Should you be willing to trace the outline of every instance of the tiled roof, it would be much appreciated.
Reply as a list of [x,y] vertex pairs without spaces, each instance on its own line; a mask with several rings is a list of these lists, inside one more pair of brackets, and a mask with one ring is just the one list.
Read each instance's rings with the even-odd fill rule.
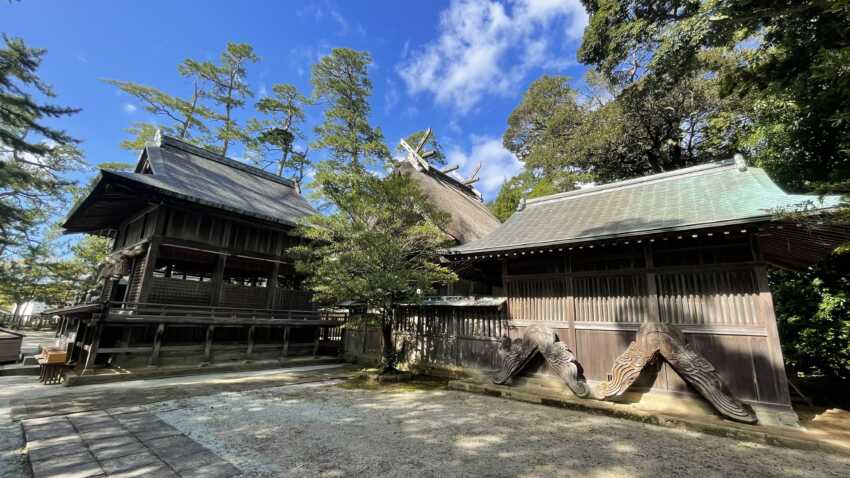
[[674,230],[683,230],[767,220],[778,210],[796,210],[806,206],[821,209],[837,207],[842,201],[840,196],[819,196],[786,194],[761,169],[743,166],[728,161],[708,164],[650,176],[533,199],[498,228],[484,238],[452,248],[449,254],[464,254],[500,251],[530,247],[582,242],[606,238],[622,237]]
[[[293,225],[306,216],[316,213],[315,209],[302,197],[292,181],[197,147],[176,139],[162,135],[155,144],[146,145],[135,172],[113,171],[103,170],[99,181],[122,181],[135,187],[144,187],[160,194],[273,222]],[[78,216],[85,215],[85,204],[91,204],[93,199],[87,198],[71,212],[65,226],[73,231],[75,224],[85,222]],[[92,223],[91,228],[104,225]],[[86,228],[77,226],[80,231]]]

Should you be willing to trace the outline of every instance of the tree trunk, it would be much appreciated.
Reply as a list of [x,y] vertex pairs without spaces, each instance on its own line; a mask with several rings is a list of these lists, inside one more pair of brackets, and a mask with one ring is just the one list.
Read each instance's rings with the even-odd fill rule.
[[383,349],[383,367],[382,374],[398,372],[396,367],[398,359],[393,338],[392,329],[392,322],[390,317],[386,314],[382,317],[381,326]]

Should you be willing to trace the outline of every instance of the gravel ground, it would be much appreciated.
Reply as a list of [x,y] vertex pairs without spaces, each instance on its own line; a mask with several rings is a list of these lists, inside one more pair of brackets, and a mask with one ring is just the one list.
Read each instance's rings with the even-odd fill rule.
[[373,390],[309,384],[279,387],[162,402],[147,406],[156,414],[239,467],[248,476],[386,476],[390,477],[447,476],[509,476],[526,477],[579,476],[596,477],[737,476],[748,477],[789,476],[793,477],[850,476],[850,458],[818,452],[783,449],[697,433],[652,426],[630,421],[452,391],[422,390],[407,387]]

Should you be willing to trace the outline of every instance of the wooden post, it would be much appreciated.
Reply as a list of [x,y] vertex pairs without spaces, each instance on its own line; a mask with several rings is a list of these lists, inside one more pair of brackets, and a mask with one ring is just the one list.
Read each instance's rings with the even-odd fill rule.
[[288,351],[290,331],[290,327],[288,326],[284,326],[283,335],[283,343],[281,357],[287,357],[288,355]]
[[249,360],[253,352],[255,340],[254,336],[255,334],[255,326],[251,325],[248,330],[248,345],[246,353],[246,358]]
[[212,283],[212,291],[210,299],[210,305],[215,306],[220,305],[222,297],[222,291],[224,284],[224,274],[226,265],[227,257],[225,254],[218,254],[216,269]]
[[153,349],[149,361],[148,366],[156,366],[158,365],[161,346],[162,341],[166,325],[164,323],[160,323],[157,328],[154,339]]
[[[150,238],[148,252],[143,263],[143,274],[139,279],[141,283],[139,295],[136,301],[140,303],[144,303],[147,302],[152,286],[152,275],[155,268],[161,242],[161,238],[157,236]],[[132,284],[128,284],[127,290],[129,291]]]
[[211,362],[211,353],[215,329],[215,325],[208,325],[206,332],[205,344],[204,353],[204,362]]
[[[564,292],[566,296],[566,317],[568,325],[568,346],[576,356],[578,356],[577,333],[575,322],[576,311],[575,306],[575,290],[574,277],[570,275],[565,277]],[[567,251],[565,253],[565,270],[567,274],[572,273],[572,259]]]
[[102,331],[103,325],[96,321],[93,325],[94,328],[93,333],[91,336],[91,341],[89,345],[89,349],[86,358],[86,362],[84,367],[84,371],[89,365],[94,366],[96,362],[96,358],[98,351],[99,343]]
[[317,357],[320,342],[321,332],[321,326],[317,325],[315,331],[314,337],[313,358]]
[[761,265],[763,258],[757,240],[753,237],[751,244],[754,257],[760,264],[754,267],[754,271],[758,286],[758,312],[760,316],[760,320],[764,327],[767,334],[767,345],[770,363],[775,375],[776,395],[785,404],[790,405],[790,396],[787,377],[779,337],[771,291],[769,285],[766,266]]
[[648,311],[650,321],[660,321],[660,316],[656,279],[656,275],[654,271],[654,263],[653,256],[650,244],[646,243],[644,246],[645,266],[647,271],[646,275],[648,299]]
[[278,278],[280,265],[278,262],[274,262],[270,276],[268,280],[267,288],[267,292],[266,309],[273,309],[275,305],[275,301],[276,295],[278,288]]

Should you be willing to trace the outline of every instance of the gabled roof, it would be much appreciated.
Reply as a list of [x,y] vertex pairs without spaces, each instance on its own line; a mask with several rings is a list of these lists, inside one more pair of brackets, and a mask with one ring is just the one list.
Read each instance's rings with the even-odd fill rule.
[[480,239],[493,231],[500,225],[499,221],[492,213],[483,202],[479,193],[472,187],[431,166],[427,170],[416,166],[407,161],[402,161],[395,167],[403,173],[409,174],[417,183],[432,204],[450,215],[451,219],[444,232],[461,244]]
[[139,191],[146,191],[243,215],[291,226],[316,211],[301,195],[292,181],[164,135],[159,135],[157,142],[146,146],[140,156],[135,172],[127,172],[103,170],[91,193],[74,207],[63,226],[70,232],[86,232],[115,226],[116,206],[127,212],[127,205],[120,202],[132,202],[135,208],[139,200],[133,194]]
[[774,183],[763,170],[732,161],[724,161],[528,200],[526,204],[497,229],[482,239],[449,249],[449,254],[474,254],[549,245],[576,243],[604,239],[763,221],[770,220],[778,210],[827,209],[839,206],[842,201],[841,196],[819,196],[787,194]]

